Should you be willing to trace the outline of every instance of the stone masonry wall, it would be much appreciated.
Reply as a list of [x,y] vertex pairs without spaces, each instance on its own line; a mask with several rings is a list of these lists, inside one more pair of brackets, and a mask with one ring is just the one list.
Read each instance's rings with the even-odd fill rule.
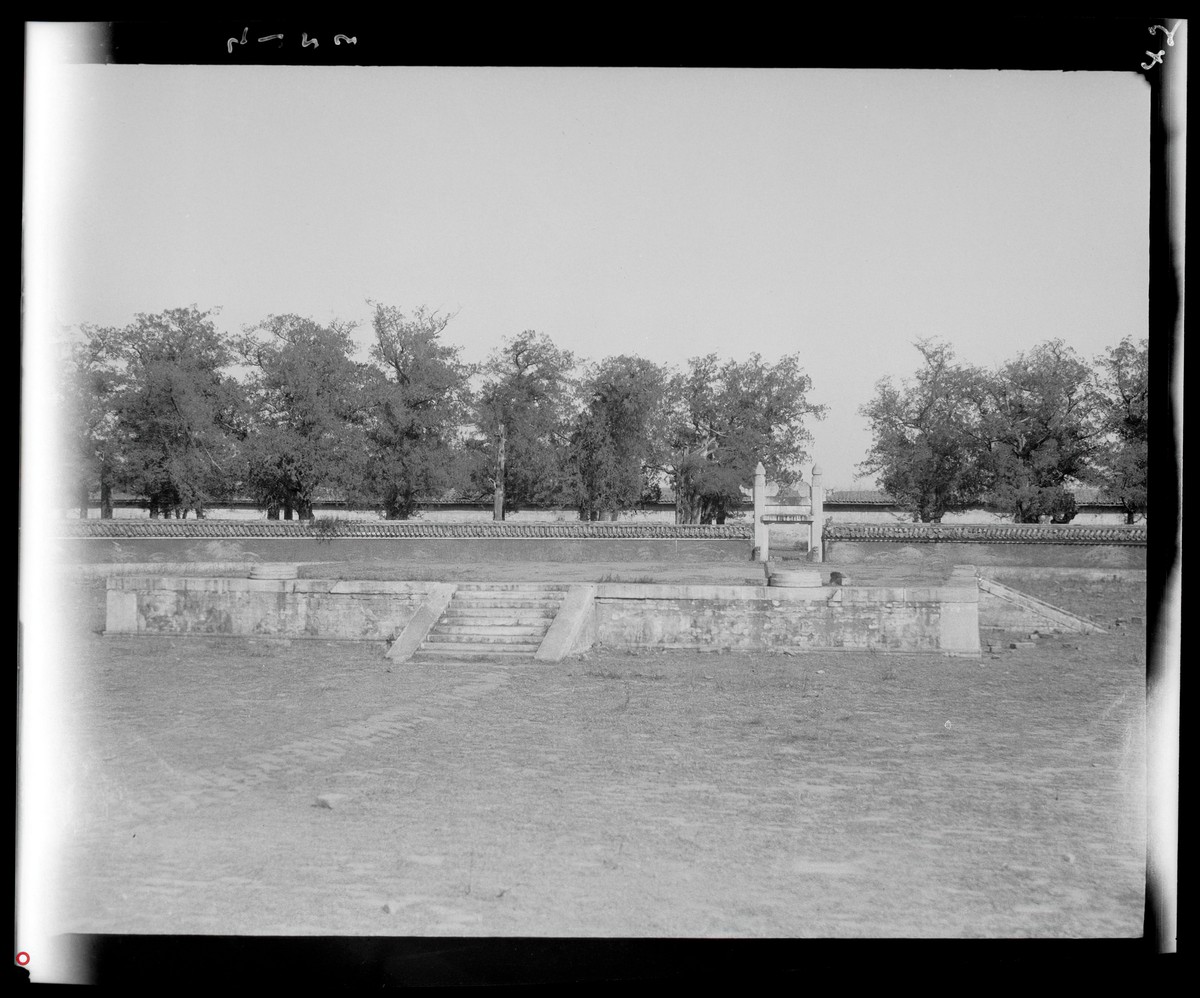
[[836,650],[931,652],[959,655],[978,655],[978,589],[972,569],[955,569],[949,585],[932,587],[819,587],[800,589],[761,587],[598,585],[594,605],[596,643],[613,647],[658,647],[703,649]]
[[314,580],[266,580],[215,578],[157,578],[115,577],[108,580],[106,634],[218,635],[389,641],[394,639],[422,605],[432,584]]

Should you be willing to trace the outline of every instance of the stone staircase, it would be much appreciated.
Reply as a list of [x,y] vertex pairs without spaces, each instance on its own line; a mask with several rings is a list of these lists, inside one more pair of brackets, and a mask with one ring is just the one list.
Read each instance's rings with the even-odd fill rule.
[[533,658],[561,607],[569,586],[563,584],[512,583],[472,583],[458,585],[452,599],[411,658],[412,662],[496,660]]

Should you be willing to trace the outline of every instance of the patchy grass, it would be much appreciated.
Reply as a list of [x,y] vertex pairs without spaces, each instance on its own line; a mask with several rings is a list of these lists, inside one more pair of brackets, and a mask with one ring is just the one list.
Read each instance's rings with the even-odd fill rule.
[[[395,666],[374,646],[317,642],[97,637],[86,625],[103,614],[103,588],[84,584],[67,599],[77,636],[60,711],[78,744],[53,775],[71,809],[62,853],[63,889],[51,898],[63,931],[270,934],[721,936],[1134,936],[1141,931],[1145,861],[1144,641],[1133,628],[1055,640],[978,661],[926,656],[711,654],[669,651],[638,660],[606,650],[563,664]],[[1110,618],[1134,616],[1139,606],[1128,587],[1098,585],[1089,592]],[[318,795],[332,793],[333,807],[314,807]]]

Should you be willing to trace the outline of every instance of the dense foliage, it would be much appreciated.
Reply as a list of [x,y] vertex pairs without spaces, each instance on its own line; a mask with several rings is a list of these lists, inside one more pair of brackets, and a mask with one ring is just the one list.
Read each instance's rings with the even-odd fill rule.
[[458,427],[464,423],[468,412],[470,367],[459,360],[459,349],[441,342],[441,335],[451,318],[419,308],[409,317],[395,307],[376,303],[372,326],[376,338],[370,352],[376,368],[369,387],[370,415],[367,432],[369,462],[360,487],[386,519],[406,519],[418,509],[422,498],[440,494],[456,485],[463,468],[456,466]]
[[145,498],[153,515],[199,511],[237,488],[238,421],[242,405],[242,387],[228,371],[236,359],[232,343],[217,330],[210,314],[191,307],[150,315],[140,314],[125,328],[83,327],[83,342],[75,347],[68,372],[68,454],[76,469],[78,489],[98,483],[104,509],[114,488]]
[[672,382],[670,448],[667,469],[675,490],[677,523],[723,523],[742,500],[743,490],[752,486],[756,463],[763,462],[769,478],[787,485],[799,479],[800,465],[808,456],[803,446],[811,437],[805,426],[806,417],[823,418],[825,409],[806,401],[812,382],[799,366],[798,356],[786,356],[773,366],[755,352],[746,362],[722,361],[714,354],[690,360],[688,370],[676,375]]
[[321,490],[344,492],[357,497],[367,472],[367,417],[371,407],[371,370],[354,360],[351,328],[336,321],[324,326],[307,317],[271,316],[248,332],[240,347],[249,369],[242,450],[245,488],[273,516],[277,510],[296,510],[302,519],[312,519],[313,502]]
[[[85,326],[65,357],[58,401],[63,418],[62,488],[83,510],[98,490],[102,517],[111,516],[114,491],[137,496],[155,516],[197,514],[225,498],[251,498],[272,517],[312,519],[314,502],[337,499],[395,520],[411,516],[430,500],[451,497],[493,502],[498,515],[533,506],[575,507],[582,519],[615,517],[673,490],[679,523],[720,523],[737,514],[759,461],[782,486],[798,482],[813,421],[826,411],[809,400],[814,387],[794,354],[772,363],[755,353],[743,360],[694,356],[681,370],[629,355],[582,363],[543,334],[529,329],[507,339],[477,368],[443,337],[452,318],[419,307],[410,312],[372,300],[372,340],[363,358],[351,323],[275,314],[232,336],[196,306],[140,315],[123,328]],[[1079,484],[1097,486],[1125,509],[1130,522],[1146,515],[1148,345],[1127,339],[1088,366],[1059,340],[1043,344],[990,371],[959,363],[948,345],[930,341],[916,343],[922,362],[911,378],[879,381],[874,398],[862,409],[874,442],[862,467],[918,521],[937,522],[948,511],[981,502],[1019,522],[1070,521]]]
[[1124,505],[1129,523],[1146,514],[1148,349],[1127,339],[1089,366],[1060,340],[1048,341],[991,371],[956,363],[948,345],[926,341],[916,344],[924,363],[913,377],[896,384],[890,378],[879,381],[874,398],[860,410],[869,421],[874,442],[860,470],[877,476],[878,482],[918,521],[938,522],[947,511],[981,503],[1018,523],[1068,522],[1076,515],[1076,490],[1083,484],[1098,487],[1105,496]]

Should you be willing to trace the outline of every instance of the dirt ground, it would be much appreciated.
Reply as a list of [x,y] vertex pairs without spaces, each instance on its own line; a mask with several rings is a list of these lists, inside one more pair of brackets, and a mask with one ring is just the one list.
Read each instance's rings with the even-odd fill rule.
[[[64,608],[78,635],[69,657],[62,715],[74,736],[49,763],[59,777],[67,821],[46,833],[58,842],[59,870],[45,896],[61,932],[141,934],[636,937],[1138,937],[1142,931],[1145,878],[1145,632],[1136,626],[1042,638],[1035,646],[977,660],[855,654],[770,655],[596,652],[562,664],[392,666],[381,645],[240,639],[103,637],[103,580],[75,583]],[[1035,595],[1103,622],[1142,614],[1143,583],[1040,579]]]

